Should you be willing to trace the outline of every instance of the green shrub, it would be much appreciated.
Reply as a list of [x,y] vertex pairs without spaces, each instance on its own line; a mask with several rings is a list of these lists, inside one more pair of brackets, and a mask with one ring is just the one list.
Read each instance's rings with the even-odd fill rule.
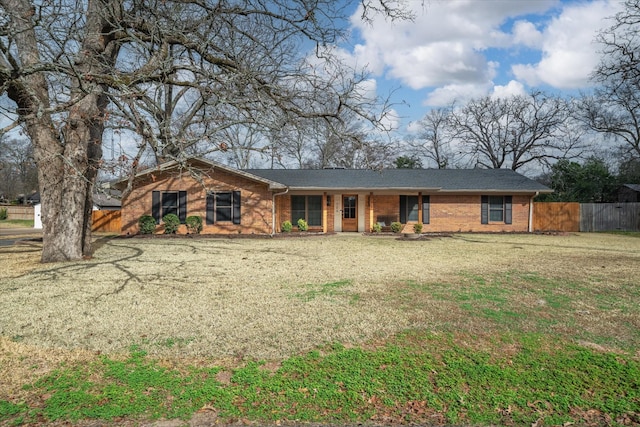
[[192,216],[190,216],[186,218],[185,223],[187,227],[189,233],[194,234],[200,234],[203,228],[203,222],[201,217],[196,215]]
[[374,223],[372,227],[372,231],[375,233],[378,233],[382,231],[382,226],[378,223]]
[[0,220],[6,220],[8,217],[8,213],[7,208],[0,208]]
[[308,231],[308,224],[303,218],[299,218],[301,219],[298,219],[297,224],[299,231]]
[[150,215],[142,215],[139,219],[138,223],[139,225],[139,229],[141,234],[151,234],[155,231],[156,225],[156,220]]
[[390,226],[392,232],[394,233],[398,233],[400,232],[402,228],[402,224],[399,222],[392,222]]
[[423,224],[419,223],[417,223],[413,225],[413,227],[414,233],[419,234],[422,232]]
[[292,231],[292,222],[287,220],[282,223],[281,228],[282,232],[286,232],[287,233]]
[[168,214],[163,217],[163,219],[165,234],[176,234],[177,230],[180,225],[180,221],[178,216],[174,214]]

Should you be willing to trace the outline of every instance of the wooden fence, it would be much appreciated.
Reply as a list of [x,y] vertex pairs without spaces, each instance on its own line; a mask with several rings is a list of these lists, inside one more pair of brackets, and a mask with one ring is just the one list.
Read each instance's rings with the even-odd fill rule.
[[580,227],[580,231],[587,232],[610,231],[640,231],[640,203],[606,203],[602,204],[590,203],[581,203]]
[[576,232],[580,231],[580,203],[552,202],[538,202],[533,204],[533,231],[559,231]]
[[640,203],[603,203],[599,204],[591,203],[538,202],[533,204],[533,231],[597,232],[602,231],[640,231]]
[[121,210],[97,210],[92,212],[92,231],[97,232],[115,232],[119,233],[121,230]]
[[7,209],[7,219],[12,220],[34,220],[34,207],[31,205],[0,205],[0,209]]

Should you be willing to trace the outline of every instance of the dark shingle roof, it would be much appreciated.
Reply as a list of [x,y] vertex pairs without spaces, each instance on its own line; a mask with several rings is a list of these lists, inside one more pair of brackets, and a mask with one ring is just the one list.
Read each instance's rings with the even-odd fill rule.
[[623,186],[628,188],[634,191],[639,192],[640,192],[640,184],[624,184]]
[[249,169],[244,172],[286,185],[292,190],[411,190],[416,191],[420,190],[462,192],[476,192],[481,191],[494,192],[553,192],[549,188],[539,183],[511,170],[504,169],[387,169],[379,171],[369,170],[339,169],[306,170],[282,169]]

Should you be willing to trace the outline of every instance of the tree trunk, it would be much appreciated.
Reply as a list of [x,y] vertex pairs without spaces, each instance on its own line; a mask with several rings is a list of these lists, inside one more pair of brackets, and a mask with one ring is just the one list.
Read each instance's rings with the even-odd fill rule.
[[[117,52],[117,46],[108,46],[113,40],[107,11],[119,10],[106,4],[111,0],[87,2],[85,37],[74,64],[77,74],[73,75],[69,94],[75,102],[69,110],[61,132],[47,111],[53,105],[49,95],[50,89],[43,73],[28,74],[12,82],[7,91],[8,95],[18,106],[18,112],[32,141],[38,170],[42,212],[43,234],[42,262],[77,260],[91,253],[91,228],[92,190],[96,179],[102,152],[101,144],[108,100],[107,87],[94,81],[92,76],[108,73],[113,66]],[[1,0],[6,10],[11,12],[11,20],[16,29],[15,44],[22,66],[26,68],[40,64],[39,46],[33,18],[34,14],[31,3],[25,0]]]

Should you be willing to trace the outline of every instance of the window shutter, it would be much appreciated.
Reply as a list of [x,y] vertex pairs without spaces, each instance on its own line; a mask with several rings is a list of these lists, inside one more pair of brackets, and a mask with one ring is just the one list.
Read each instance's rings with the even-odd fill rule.
[[157,224],[159,224],[161,215],[161,209],[160,192],[158,191],[153,191],[152,194],[152,215],[154,219],[155,219]]
[[407,222],[407,196],[400,195],[400,200],[399,202],[400,206],[400,222],[404,224]]
[[180,222],[181,223],[185,223],[186,219],[187,211],[187,192],[185,191],[179,191],[178,214]]
[[239,191],[233,191],[232,203],[233,205],[233,213],[232,215],[234,224],[240,224],[241,222],[241,209],[240,205],[241,199],[241,192]]
[[430,196],[424,196],[423,194],[422,199],[422,223],[425,224],[429,224],[430,220]]
[[208,193],[206,197],[206,224],[210,225],[215,223],[215,219],[214,204],[215,198],[214,194],[210,193]]
[[481,196],[481,223],[484,224],[488,224],[488,211],[489,211],[488,207],[489,201],[489,197],[487,196]]
[[512,224],[512,196],[505,196],[505,223],[508,224]]

